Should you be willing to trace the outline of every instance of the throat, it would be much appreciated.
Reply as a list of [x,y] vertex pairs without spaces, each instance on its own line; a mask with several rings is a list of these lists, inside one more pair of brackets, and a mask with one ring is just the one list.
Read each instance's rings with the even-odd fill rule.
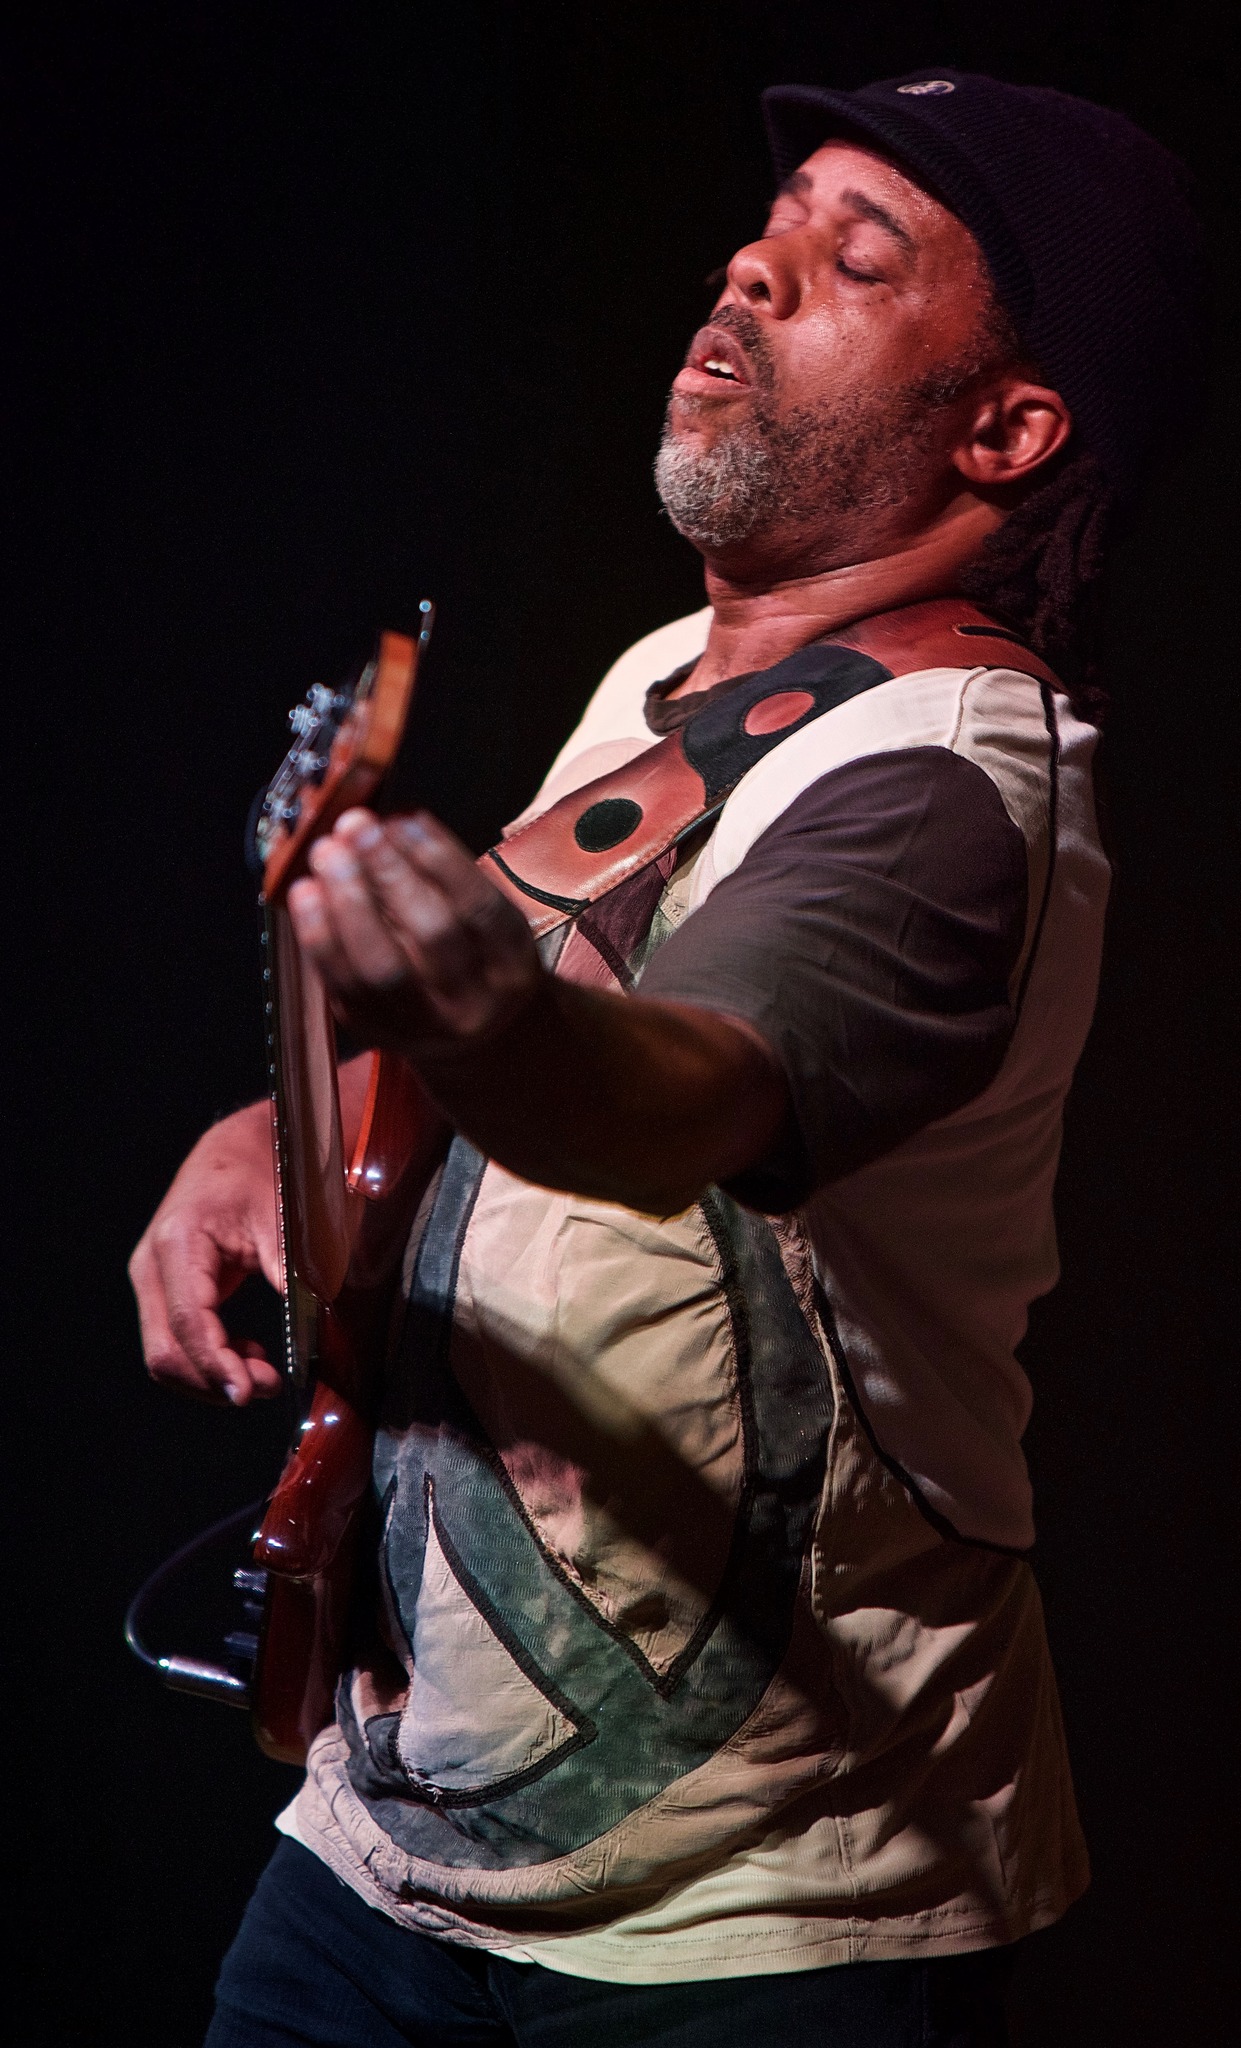
[[1003,517],[994,507],[970,496],[957,503],[948,515],[902,545],[867,559],[812,572],[749,582],[731,575],[719,564],[707,561],[706,583],[713,614],[707,646],[697,665],[672,694],[678,697],[709,688],[728,678],[765,668],[856,620],[924,599],[955,594],[961,574]]

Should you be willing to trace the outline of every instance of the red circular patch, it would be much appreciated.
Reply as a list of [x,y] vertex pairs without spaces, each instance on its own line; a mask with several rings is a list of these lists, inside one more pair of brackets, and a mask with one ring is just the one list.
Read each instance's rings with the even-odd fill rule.
[[803,690],[779,691],[760,700],[751,707],[743,722],[743,729],[749,737],[759,737],[779,731],[795,723],[814,707],[816,700],[812,694]]

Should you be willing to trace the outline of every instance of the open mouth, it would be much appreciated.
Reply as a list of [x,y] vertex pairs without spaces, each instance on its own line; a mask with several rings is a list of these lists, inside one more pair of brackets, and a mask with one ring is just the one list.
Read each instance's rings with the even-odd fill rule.
[[684,366],[673,387],[686,394],[737,392],[750,388],[752,382],[748,361],[739,343],[723,328],[708,326],[700,330],[691,343]]

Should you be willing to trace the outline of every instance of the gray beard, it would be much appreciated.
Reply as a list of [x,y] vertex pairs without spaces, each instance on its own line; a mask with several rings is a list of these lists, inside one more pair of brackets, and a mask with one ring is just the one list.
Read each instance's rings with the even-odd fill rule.
[[935,416],[980,369],[979,357],[945,366],[914,384],[794,409],[781,420],[773,408],[770,372],[756,319],[731,307],[715,320],[735,330],[755,361],[757,380],[749,416],[705,447],[676,435],[667,416],[654,470],[657,492],[672,523],[699,550],[710,553],[779,527],[828,529],[843,518],[896,505],[909,495],[922,474],[924,452],[934,433]]
[[684,537],[703,551],[711,552],[744,541],[761,528],[775,522],[785,484],[768,443],[753,433],[727,432],[712,447],[695,446],[676,435],[667,419],[654,468],[656,488],[668,518]]

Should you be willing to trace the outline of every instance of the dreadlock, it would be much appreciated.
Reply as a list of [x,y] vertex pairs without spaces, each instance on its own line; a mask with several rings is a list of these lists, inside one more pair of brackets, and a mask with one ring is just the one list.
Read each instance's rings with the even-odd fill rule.
[[[1056,670],[1078,713],[1097,725],[1106,709],[1106,695],[1097,682],[1096,645],[1100,610],[1101,578],[1114,507],[1114,493],[1100,464],[1090,453],[1074,452],[1072,442],[1049,467],[1045,477],[1012,509],[959,578],[961,592],[1005,624]],[[994,294],[989,294],[981,315],[975,373],[1004,366],[1018,367],[1038,382],[1050,381],[1026,352],[1011,317]]]
[[1091,454],[1070,454],[1005,518],[961,577],[962,592],[1014,630],[1056,669],[1080,714],[1098,724],[1107,698],[1098,683],[1095,657],[1102,569],[1113,508],[1113,493],[1098,462]]

